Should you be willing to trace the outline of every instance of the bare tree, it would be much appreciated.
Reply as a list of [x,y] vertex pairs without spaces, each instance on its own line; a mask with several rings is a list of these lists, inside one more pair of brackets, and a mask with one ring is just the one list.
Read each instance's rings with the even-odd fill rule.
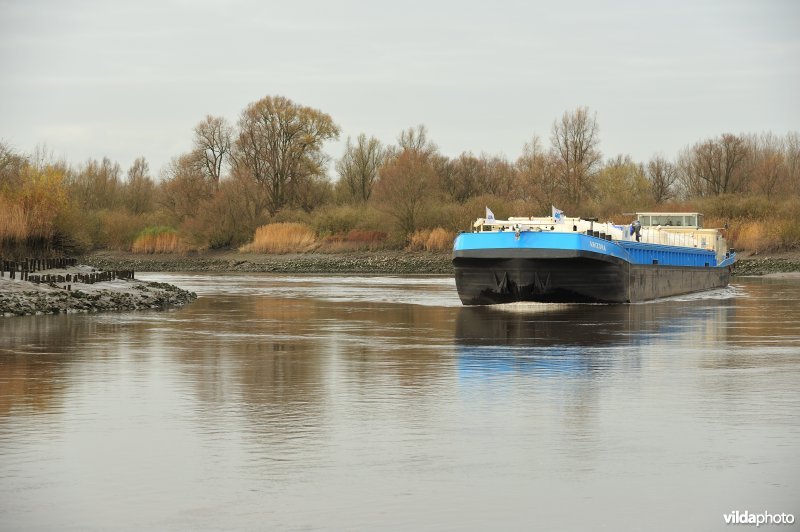
[[134,214],[140,214],[152,210],[153,206],[153,199],[155,187],[152,179],[149,174],[149,165],[144,157],[138,157],[132,164],[127,173],[127,181],[124,186],[124,192],[123,194],[125,206]]
[[464,152],[456,159],[450,160],[437,155],[432,158],[434,165],[434,184],[441,197],[450,199],[463,204],[472,198],[481,194],[490,194],[503,197],[519,198],[523,192],[519,189],[517,171],[516,167],[501,156],[489,156],[482,154],[478,157],[468,152]]
[[784,139],[769,132],[759,135],[749,135],[745,137],[748,155],[746,163],[750,191],[757,192],[770,198],[782,192],[790,192],[791,188],[789,182],[785,156],[786,150]]
[[27,158],[28,163],[37,170],[41,170],[49,167],[53,168],[58,167],[66,171],[67,167],[67,163],[57,161],[54,152],[44,143],[40,143],[35,146],[33,150]]
[[27,158],[17,153],[7,144],[0,142],[0,192],[4,189],[13,190],[21,186],[20,175],[21,177],[23,169],[28,163]]
[[358,136],[354,146],[348,136],[345,152],[341,159],[337,162],[336,167],[341,182],[347,191],[350,197],[357,201],[366,202],[371,196],[373,187],[378,175],[378,170],[383,163],[385,151],[379,140],[373,136],[368,139],[363,133]]
[[555,121],[552,127],[551,140],[552,147],[559,160],[559,177],[562,182],[571,206],[575,207],[579,205],[590,187],[589,181],[601,164],[601,154],[598,149],[599,141],[599,129],[596,119],[596,114],[590,115],[587,107],[580,107],[571,113],[566,111],[560,120]]
[[251,239],[257,227],[268,221],[262,217],[264,211],[260,206],[259,198],[263,193],[259,184],[250,178],[239,178],[235,173],[228,178],[223,180],[213,197],[203,203],[203,208],[197,213],[196,217],[181,225],[185,233],[189,232],[194,241],[213,249],[228,246],[238,246]]
[[610,216],[628,210],[634,210],[648,202],[651,191],[651,187],[646,177],[643,165],[633,161],[630,156],[620,154],[606,162],[595,178],[595,191],[592,198],[592,206],[599,216]]
[[520,185],[520,193],[521,199],[534,201],[541,212],[550,212],[551,205],[562,205],[562,184],[558,177],[559,173],[560,162],[554,152],[547,152],[542,146],[540,138],[535,135],[523,148],[523,152],[516,162]]
[[321,151],[323,141],[338,138],[339,130],[329,115],[315,109],[301,106],[284,97],[277,96],[264,98],[247,106],[239,119],[239,134],[235,144],[234,158],[241,172],[245,172],[262,185],[266,193],[268,210],[271,216],[290,202],[292,190],[300,190],[299,182],[315,176],[324,176],[325,157]]
[[441,172],[443,192],[453,200],[459,203],[463,203],[469,199],[480,194],[485,189],[486,175],[485,161],[481,160],[470,153],[464,152],[456,160],[447,161],[446,166]]
[[428,137],[427,127],[421,124],[414,128],[409,128],[401,132],[398,138],[398,144],[401,150],[410,151],[423,155],[428,156],[432,155],[437,152],[438,148]]
[[688,163],[688,177],[696,194],[705,195],[718,195],[744,191],[746,184],[745,164],[748,152],[746,143],[742,137],[731,134],[724,134],[717,139],[709,139],[693,146],[689,152]]
[[678,179],[678,168],[661,155],[658,155],[651,158],[645,169],[645,174],[650,186],[652,197],[656,204],[661,204],[675,197],[675,186]]
[[176,225],[188,218],[196,216],[200,211],[205,201],[209,200],[213,195],[213,185],[206,180],[203,169],[199,164],[195,155],[190,153],[173,158],[163,171],[158,197],[158,201]]
[[215,189],[218,189],[220,180],[231,153],[231,143],[232,129],[224,118],[207,115],[204,120],[194,127],[194,149],[207,176],[214,184]]
[[517,188],[518,179],[515,166],[502,157],[498,156],[488,156],[481,154],[481,161],[486,170],[486,178],[484,186],[486,192],[500,197],[511,198],[517,197],[519,192]]
[[88,210],[111,209],[115,208],[120,204],[122,187],[120,181],[121,169],[119,164],[104,157],[102,161],[91,159],[70,174],[69,187],[72,196],[76,201],[78,206],[84,211]]
[[794,131],[787,134],[784,141],[784,165],[786,169],[788,186],[794,194],[800,194],[800,133]]
[[380,170],[380,179],[376,186],[376,198],[386,212],[394,218],[400,231],[406,236],[412,234],[418,227],[419,220],[428,200],[434,172],[430,159],[426,155],[410,150],[405,150],[396,157],[388,161]]

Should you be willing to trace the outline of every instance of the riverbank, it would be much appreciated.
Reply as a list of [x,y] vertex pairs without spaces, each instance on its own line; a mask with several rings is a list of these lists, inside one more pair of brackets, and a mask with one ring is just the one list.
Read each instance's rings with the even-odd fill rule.
[[[276,255],[241,253],[234,251],[217,251],[193,254],[136,254],[124,252],[102,251],[81,257],[80,261],[104,269],[116,269],[149,272],[179,271],[190,272],[264,272],[294,274],[322,274],[326,273],[337,274],[353,273],[376,274],[453,274],[451,252],[410,252],[390,250],[389,251],[357,252],[331,254],[315,253]],[[741,256],[733,275],[762,275],[779,273],[800,272],[800,253],[795,252],[763,256]]]
[[757,276],[774,274],[795,273],[800,272],[800,252],[786,253],[762,256],[758,255],[754,256],[745,256],[738,260],[733,275],[740,276],[756,275]]
[[352,273],[375,274],[453,274],[451,253],[388,251],[338,253],[334,254],[315,253],[278,255],[243,253],[232,251],[220,251],[192,254],[137,254],[122,252],[101,251],[81,257],[80,261],[104,269],[126,269],[145,272],[181,271],[186,272],[262,272],[292,274],[321,273],[339,274]]
[[[79,263],[92,265],[47,271],[50,275],[85,274],[95,271],[128,270],[139,272],[262,272],[292,274],[452,274],[451,253],[386,251],[327,254],[317,253],[280,255],[246,254],[233,251],[225,251],[194,254],[156,254],[146,255],[123,252],[100,251],[80,258]],[[68,287],[65,283],[40,284],[0,277],[0,316],[81,312],[122,311],[176,307],[187,304],[196,298],[195,294],[168,284],[119,279],[91,284],[75,283]],[[780,255],[741,257],[733,274],[739,276],[783,275],[800,273],[800,252]]]
[[[146,282],[134,279],[118,279],[87,284],[74,282],[70,284],[63,283],[39,284],[19,279],[11,279],[7,277],[0,278],[0,317],[46,314],[110,311],[124,311],[148,309],[161,309],[185,305],[196,298],[195,294],[172,285],[161,283]],[[47,270],[45,273],[56,276],[69,276],[87,275],[95,271],[91,266],[77,266],[58,270]]]

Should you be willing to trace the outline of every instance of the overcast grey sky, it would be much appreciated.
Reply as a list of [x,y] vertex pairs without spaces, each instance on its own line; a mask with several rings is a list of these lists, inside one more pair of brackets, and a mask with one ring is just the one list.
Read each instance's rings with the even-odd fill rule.
[[330,114],[342,130],[342,140],[325,146],[333,158],[339,158],[346,138],[364,132],[392,144],[402,129],[422,123],[445,155],[455,156],[464,151],[504,155],[514,160],[535,132],[548,142],[551,125],[563,112],[584,105],[597,112],[603,155],[629,154],[642,162],[658,151],[671,158],[687,144],[723,133],[772,131],[781,134],[800,128],[800,0],[550,1],[354,1],[88,0],[0,0],[0,139],[27,153],[43,142],[56,156],[72,163],[107,156],[127,168],[138,155],[147,157],[154,175],[172,157],[190,149],[193,126],[207,114],[222,115],[234,123],[245,105],[267,95],[282,95]]

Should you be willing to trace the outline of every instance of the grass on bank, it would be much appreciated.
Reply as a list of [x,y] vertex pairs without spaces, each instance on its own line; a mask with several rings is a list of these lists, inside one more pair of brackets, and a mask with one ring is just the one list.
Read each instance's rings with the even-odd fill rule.
[[456,235],[452,232],[440,227],[432,229],[425,229],[419,230],[412,234],[408,246],[405,248],[409,251],[420,251],[439,252],[452,250],[454,240]]
[[131,250],[135,253],[143,253],[147,254],[162,253],[182,253],[188,250],[187,248],[174,229],[167,227],[149,227],[140,232],[134,241]]
[[249,253],[271,253],[275,254],[300,253],[311,251],[317,247],[317,240],[315,234],[311,228],[305,224],[289,222],[283,222],[264,225],[256,229],[253,241],[239,248],[239,251]]
[[359,230],[352,230],[345,233],[336,234],[325,236],[322,240],[318,251],[329,253],[334,253],[360,251],[377,251],[389,248],[391,247],[388,241],[388,233],[381,231]]

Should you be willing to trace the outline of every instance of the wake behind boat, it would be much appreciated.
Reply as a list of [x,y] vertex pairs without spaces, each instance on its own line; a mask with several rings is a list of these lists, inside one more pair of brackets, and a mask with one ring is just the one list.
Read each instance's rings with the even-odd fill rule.
[[567,217],[555,207],[551,217],[512,217],[507,220],[496,220],[487,208],[487,218],[479,218],[473,225],[473,233],[461,233],[454,242],[453,262],[458,293],[463,305],[480,305],[525,301],[538,302],[580,302],[629,303],[724,287],[728,282],[736,258],[733,250],[728,250],[724,239],[718,229],[703,229],[701,213],[637,213],[637,220],[629,225],[599,223],[595,220]]

